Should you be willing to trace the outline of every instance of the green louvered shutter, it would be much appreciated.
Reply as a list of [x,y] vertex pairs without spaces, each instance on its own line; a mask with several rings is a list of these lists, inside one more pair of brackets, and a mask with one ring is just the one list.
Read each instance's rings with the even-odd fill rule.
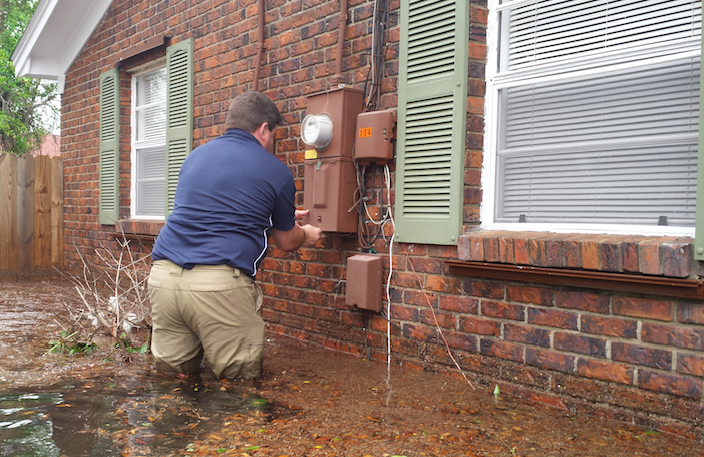
[[193,39],[188,39],[167,48],[167,92],[166,155],[166,212],[167,216],[172,212],[179,171],[183,162],[192,149],[193,65]]
[[398,132],[396,186],[396,240],[404,243],[455,244],[461,232],[463,209],[464,155],[465,151],[468,51],[469,35],[469,0],[401,0],[400,66],[398,88]]
[[114,224],[119,218],[119,114],[119,70],[115,68],[100,75],[100,116],[99,139],[99,218],[100,224]]

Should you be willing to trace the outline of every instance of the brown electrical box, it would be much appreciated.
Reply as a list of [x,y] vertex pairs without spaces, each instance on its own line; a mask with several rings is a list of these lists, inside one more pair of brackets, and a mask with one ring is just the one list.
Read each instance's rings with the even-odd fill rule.
[[395,134],[396,112],[389,110],[377,111],[360,113],[357,117],[357,124],[356,128],[357,134],[354,155],[354,159],[361,164],[368,164],[373,162],[379,164],[385,164],[393,159],[393,143]]
[[354,200],[355,191],[357,187],[356,170],[352,159],[336,157],[305,161],[304,192],[304,208],[309,210],[309,214],[302,219],[303,224],[308,223],[321,228],[325,232],[339,232],[352,233],[357,231],[357,225],[358,215]]
[[364,109],[364,95],[362,90],[344,86],[307,96],[307,104],[306,115],[315,115],[326,114],[333,123],[331,143],[323,151],[314,151],[316,157],[310,157],[306,153],[306,158],[322,158],[339,157],[352,158],[355,139],[355,127],[357,115]]
[[372,254],[357,254],[347,258],[346,295],[346,305],[354,308],[380,312],[382,308],[383,280],[383,260],[381,256]]

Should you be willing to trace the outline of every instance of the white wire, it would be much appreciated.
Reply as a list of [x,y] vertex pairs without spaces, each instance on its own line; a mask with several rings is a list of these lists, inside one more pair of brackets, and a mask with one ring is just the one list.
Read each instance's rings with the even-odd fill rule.
[[392,213],[390,209],[390,173],[388,165],[387,163],[384,167],[385,182],[387,189],[388,200],[387,201],[388,205],[387,212],[392,225],[393,231],[389,244],[389,272],[387,277],[386,288],[387,307],[386,311],[387,323],[387,385],[390,381],[391,351],[391,319],[390,306],[391,302],[390,295],[390,287],[393,270],[393,244],[395,236],[395,224]]

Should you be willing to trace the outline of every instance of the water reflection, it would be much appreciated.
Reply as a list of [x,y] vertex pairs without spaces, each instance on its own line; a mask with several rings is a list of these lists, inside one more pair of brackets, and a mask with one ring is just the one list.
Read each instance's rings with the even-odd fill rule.
[[237,386],[199,378],[191,380],[135,377],[92,380],[0,394],[0,455],[27,456],[109,456],[132,455],[163,455],[186,450],[189,444],[200,435],[222,427],[222,420],[235,414],[253,414],[266,417],[269,405],[266,400],[245,392]]

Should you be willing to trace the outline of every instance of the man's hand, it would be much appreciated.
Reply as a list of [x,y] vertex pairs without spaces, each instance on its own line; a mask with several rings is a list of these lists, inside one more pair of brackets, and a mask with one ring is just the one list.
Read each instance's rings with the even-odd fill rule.
[[[293,251],[303,246],[310,247],[314,246],[321,237],[323,231],[318,227],[308,224],[302,225],[297,222],[292,230],[282,232],[272,228],[272,235],[275,243],[279,249],[289,252]],[[309,214],[309,210],[295,210],[295,216],[297,220]]]
[[321,228],[314,226],[310,224],[307,224],[300,227],[304,230],[305,235],[305,239],[303,243],[303,246],[311,247],[315,245],[320,238],[322,234]]

